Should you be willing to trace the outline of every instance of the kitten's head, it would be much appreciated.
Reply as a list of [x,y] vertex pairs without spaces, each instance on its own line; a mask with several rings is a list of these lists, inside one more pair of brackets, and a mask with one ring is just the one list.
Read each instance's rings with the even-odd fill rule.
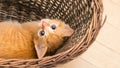
[[54,19],[42,19],[39,24],[39,26],[36,37],[36,41],[37,40],[41,41],[39,43],[43,41],[44,43],[45,41],[45,45],[50,46],[50,47],[53,46],[56,48],[62,43],[64,37],[71,36],[73,34],[74,30],[71,28],[69,28],[71,27],[60,20]]

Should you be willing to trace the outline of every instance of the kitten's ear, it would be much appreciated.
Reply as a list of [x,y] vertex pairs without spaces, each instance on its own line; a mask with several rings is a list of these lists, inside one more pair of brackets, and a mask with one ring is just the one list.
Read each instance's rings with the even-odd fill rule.
[[35,44],[35,48],[37,55],[38,58],[40,59],[44,57],[47,51],[47,46],[44,46],[46,45],[42,42],[36,42],[39,44]]
[[69,25],[65,25],[64,30],[64,36],[71,36],[72,35],[74,31]]

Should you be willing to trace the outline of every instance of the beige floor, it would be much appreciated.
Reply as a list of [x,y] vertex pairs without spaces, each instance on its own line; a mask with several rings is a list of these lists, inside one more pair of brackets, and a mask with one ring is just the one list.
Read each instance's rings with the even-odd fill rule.
[[120,0],[103,0],[104,8],[104,14],[108,15],[107,16],[107,19],[105,24],[103,28],[101,30],[96,40],[88,49],[85,53],[74,59],[74,60],[62,65],[59,65],[55,68],[120,68]]

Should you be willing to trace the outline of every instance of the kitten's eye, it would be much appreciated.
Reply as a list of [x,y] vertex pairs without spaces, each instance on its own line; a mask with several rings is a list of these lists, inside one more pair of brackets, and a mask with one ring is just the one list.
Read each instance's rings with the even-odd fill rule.
[[52,24],[54,25],[51,25],[51,27],[54,31],[56,29],[56,25]]
[[45,34],[45,31],[43,30],[42,30],[38,33],[42,36],[46,35]]

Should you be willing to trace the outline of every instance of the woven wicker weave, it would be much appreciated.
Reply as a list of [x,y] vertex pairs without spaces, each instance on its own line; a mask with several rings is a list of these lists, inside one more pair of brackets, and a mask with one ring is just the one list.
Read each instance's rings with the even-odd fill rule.
[[9,20],[18,20],[19,22],[28,21],[39,20],[43,18],[55,18],[60,19],[64,21],[70,25],[75,31],[73,35],[65,42],[61,48],[57,50],[57,52],[53,55],[48,57],[44,57],[44,58],[40,60],[40,59],[18,60],[20,59],[0,59],[0,68],[3,67],[11,68],[12,67],[17,68],[15,67],[26,68],[35,68],[33,67],[42,68],[49,68],[54,66],[57,64],[63,63],[73,59],[75,57],[79,55],[84,52],[95,39],[101,27],[102,18],[103,8],[102,1],[100,0],[0,0],[0,21]]

